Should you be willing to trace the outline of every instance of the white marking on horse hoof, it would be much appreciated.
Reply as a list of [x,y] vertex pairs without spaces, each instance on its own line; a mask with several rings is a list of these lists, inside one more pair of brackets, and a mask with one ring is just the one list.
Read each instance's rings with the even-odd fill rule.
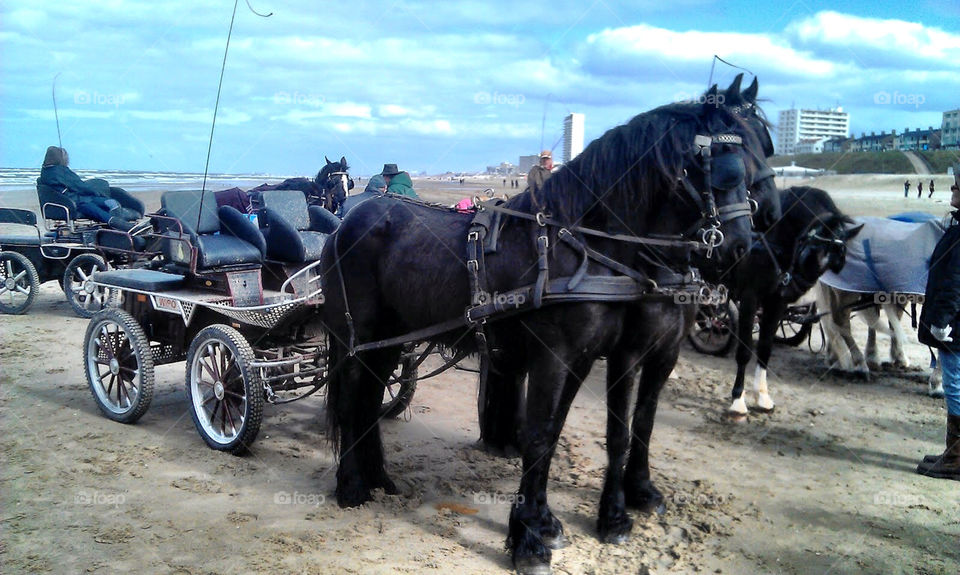
[[774,411],[775,405],[768,393],[758,393],[756,400],[755,410],[764,413],[769,413]]
[[749,412],[743,395],[733,401],[727,412],[731,414],[736,414],[745,415]]

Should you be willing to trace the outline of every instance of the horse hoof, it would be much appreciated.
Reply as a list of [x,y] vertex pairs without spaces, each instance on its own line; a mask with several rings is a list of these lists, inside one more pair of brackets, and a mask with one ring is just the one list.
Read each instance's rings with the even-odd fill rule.
[[606,534],[601,537],[601,541],[606,544],[610,544],[619,545],[625,543],[630,540],[629,532],[612,532]]
[[772,414],[775,410],[775,406],[767,408],[759,406],[754,406],[750,407],[751,411],[762,414]]
[[552,550],[559,550],[567,547],[571,544],[569,540],[562,532],[558,535],[546,536],[543,537],[543,545]]
[[928,392],[928,395],[933,398],[943,398],[944,396],[944,392],[941,388],[940,390],[936,390]]
[[724,415],[724,420],[730,423],[741,423],[747,420],[748,414],[746,413],[737,412],[727,410]]
[[514,558],[514,567],[518,575],[551,575],[552,573],[549,562],[535,556],[531,557]]

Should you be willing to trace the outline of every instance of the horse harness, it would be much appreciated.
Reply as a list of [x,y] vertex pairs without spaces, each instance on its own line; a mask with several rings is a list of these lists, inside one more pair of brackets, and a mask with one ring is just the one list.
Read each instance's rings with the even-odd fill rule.
[[[463,316],[388,339],[357,344],[342,272],[338,272],[344,296],[345,315],[349,336],[347,344],[349,355],[423,340],[460,328],[475,332],[481,357],[486,354],[486,339],[483,327],[490,318],[498,319],[532,309],[539,309],[545,304],[564,302],[627,302],[650,297],[669,299],[682,292],[690,296],[693,285],[703,297],[704,285],[695,269],[682,275],[671,271],[655,279],[590,247],[574,234],[650,247],[706,251],[708,259],[725,240],[719,226],[738,217],[750,217],[755,210],[755,202],[750,200],[717,208],[712,187],[729,190],[744,183],[742,162],[737,181],[714,182],[712,145],[742,145],[742,139],[733,133],[711,136],[696,136],[694,143],[706,184],[700,191],[690,182],[685,170],[679,180],[680,188],[685,190],[700,211],[701,216],[697,223],[679,236],[643,237],[625,234],[616,234],[574,225],[565,225],[545,212],[529,213],[508,208],[498,199],[480,202],[468,232],[466,266],[469,279],[471,302]],[[487,289],[485,254],[495,252],[502,217],[512,217],[536,222],[537,277],[534,283],[502,293],[492,294]],[[555,236],[581,257],[576,271],[570,277],[551,277],[549,266],[550,233],[550,227],[559,228]],[[603,276],[586,274],[590,260],[620,275]],[[463,358],[466,353],[458,355],[437,371],[441,371]],[[655,267],[667,270],[665,265],[640,255]],[[334,242],[335,265],[339,268],[338,245]],[[729,171],[729,160],[720,155],[722,167]]]
[[841,239],[823,237],[817,230],[812,228],[816,221],[810,223],[794,248],[788,268],[784,271],[781,267],[774,252],[766,238],[766,234],[759,234],[760,243],[762,244],[774,265],[775,272],[777,276],[777,284],[780,289],[785,289],[792,283],[796,284],[801,293],[808,291],[817,280],[810,281],[794,271],[800,254],[807,245],[811,243],[838,248],[842,258],[846,254],[846,245]]

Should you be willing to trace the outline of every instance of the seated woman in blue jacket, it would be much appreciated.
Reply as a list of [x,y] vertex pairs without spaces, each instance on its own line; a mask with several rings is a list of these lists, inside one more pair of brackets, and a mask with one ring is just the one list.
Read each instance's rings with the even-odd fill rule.
[[119,202],[111,197],[111,188],[108,182],[102,179],[83,180],[68,167],[69,157],[65,149],[53,146],[47,149],[40,175],[39,183],[56,188],[64,188],[64,194],[76,204],[78,212],[86,217],[101,222],[114,224],[118,227],[130,227],[131,223],[139,219],[143,215],[133,210],[122,207]]

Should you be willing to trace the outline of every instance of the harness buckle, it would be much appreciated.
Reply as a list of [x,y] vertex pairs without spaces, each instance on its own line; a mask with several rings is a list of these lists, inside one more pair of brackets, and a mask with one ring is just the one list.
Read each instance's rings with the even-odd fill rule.
[[539,247],[543,250],[546,250],[549,246],[549,238],[548,236],[544,234],[545,235],[538,235],[537,240],[538,244],[543,244]]
[[479,232],[475,230],[468,232],[468,241],[478,241],[479,239]]
[[538,212],[535,217],[536,217],[536,221],[539,226],[544,227],[547,225],[546,219],[546,215],[542,212]]
[[479,272],[479,265],[478,260],[474,259],[469,259],[466,263],[468,270],[474,272]]

